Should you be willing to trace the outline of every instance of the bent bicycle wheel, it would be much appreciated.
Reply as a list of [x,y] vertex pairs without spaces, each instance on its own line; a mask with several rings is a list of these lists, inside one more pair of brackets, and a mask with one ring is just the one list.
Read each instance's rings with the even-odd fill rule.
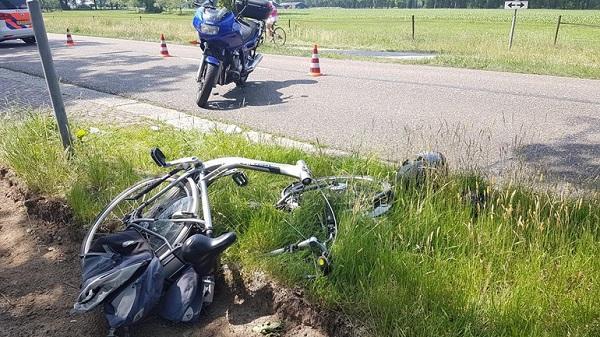
[[372,218],[383,215],[391,208],[393,196],[391,185],[367,176],[346,176],[342,177],[330,177],[316,178],[310,186],[299,183],[291,184],[282,191],[282,198],[276,203],[276,208],[292,212],[286,221],[287,227],[287,240],[295,240],[291,237],[296,236],[297,242],[272,251],[272,255],[294,252],[303,249],[309,249],[318,254],[316,261],[317,265],[325,275],[331,270],[332,250],[338,234],[339,216],[345,212]]
[[331,202],[334,202],[336,209],[346,209],[361,212],[370,217],[376,217],[386,213],[391,207],[393,196],[393,192],[389,183],[380,181],[370,176],[333,176],[317,178],[311,185],[306,186],[302,184],[298,183],[291,184],[282,191],[281,198],[275,206],[280,209],[292,210],[302,205],[302,199],[311,191],[318,191]]
[[[81,256],[87,255],[93,242],[99,237],[125,230],[129,225],[128,220],[135,211],[147,201],[155,196],[172,182],[176,179],[171,177],[148,191],[144,190],[163,179],[158,177],[143,180],[122,192],[109,203],[93,222],[83,240],[80,252]],[[176,210],[193,211],[191,202],[182,202],[187,198],[191,198],[192,194],[192,190],[187,182],[179,182],[142,209],[140,217],[164,219],[170,217]]]

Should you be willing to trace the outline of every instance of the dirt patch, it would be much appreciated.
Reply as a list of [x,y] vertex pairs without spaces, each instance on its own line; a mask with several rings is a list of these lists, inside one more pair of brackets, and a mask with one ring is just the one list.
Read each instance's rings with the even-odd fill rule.
[[71,316],[69,312],[72,306],[72,302],[78,293],[79,273],[79,262],[77,257],[78,245],[73,241],[67,239],[66,229],[35,218],[29,215],[24,204],[28,200],[26,191],[7,170],[0,169],[0,327],[0,336],[16,337],[21,336],[103,336],[104,332],[96,327],[103,326],[102,316],[96,313],[85,316]]
[[[282,286],[268,278],[265,274],[259,273],[254,273],[250,276],[242,277],[237,267],[230,268],[225,266],[223,271],[224,283],[228,286],[228,290],[236,294],[241,294],[245,297],[256,297],[257,294],[263,293],[268,299],[263,302],[280,317],[285,317],[286,320],[294,322],[302,326],[318,327],[326,336],[335,337],[354,337],[369,336],[368,331],[363,327],[354,323],[347,317],[340,313],[335,311],[325,310],[310,303],[304,295],[303,289],[299,288],[290,289]],[[304,336],[302,333],[296,336]]]
[[[107,328],[103,316],[99,310],[81,315],[70,314],[71,308],[79,290],[80,269],[78,256],[81,232],[71,225],[72,213],[62,200],[31,196],[27,191],[8,170],[0,168],[0,327],[0,337],[106,336]],[[254,336],[285,337],[323,337],[327,336],[344,337],[363,335],[362,329],[355,327],[339,313],[319,310],[311,305],[304,297],[300,289],[285,289],[259,273],[244,278],[238,268],[224,266],[222,273],[218,276],[215,300],[197,324],[172,324],[152,315],[131,329],[131,336],[181,336],[250,337]],[[257,332],[259,326],[271,328],[276,327],[269,335]]]

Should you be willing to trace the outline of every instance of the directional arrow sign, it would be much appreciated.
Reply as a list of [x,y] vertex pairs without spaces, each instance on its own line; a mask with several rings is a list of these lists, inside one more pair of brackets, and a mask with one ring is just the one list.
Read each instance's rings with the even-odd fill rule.
[[528,1],[505,1],[505,7],[503,8],[511,10],[514,9],[527,9],[528,7]]

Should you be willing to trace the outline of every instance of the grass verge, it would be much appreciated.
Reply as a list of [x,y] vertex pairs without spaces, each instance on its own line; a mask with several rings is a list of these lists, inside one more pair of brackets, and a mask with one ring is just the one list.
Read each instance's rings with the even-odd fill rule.
[[[314,42],[326,48],[434,52],[440,55],[434,59],[402,62],[539,74],[546,74],[600,79],[600,10],[552,10],[532,9],[519,12],[513,48],[508,51],[508,33],[510,29],[512,12],[503,10],[459,9],[352,9],[317,8],[306,10],[281,10],[279,23],[287,32],[287,46],[279,49],[268,42],[260,48],[263,52],[288,55],[308,55]],[[170,42],[186,43],[198,37],[191,25],[193,13],[189,10],[182,15],[170,14],[141,14],[131,11],[64,11],[44,14],[48,31],[63,34],[69,26],[73,34],[113,37],[156,42],[162,32]],[[558,15],[562,15],[562,22],[557,45],[553,44]],[[415,16],[415,40],[411,36],[411,15]],[[337,58],[361,58],[331,54]]]
[[[212,188],[211,196],[219,230],[236,230],[240,240],[226,253],[226,259],[240,263],[249,270],[262,269],[285,283],[303,285],[315,302],[342,311],[363,322],[378,336],[598,336],[600,332],[600,230],[600,200],[597,196],[575,199],[530,190],[521,186],[493,187],[476,175],[454,174],[424,188],[397,188],[395,204],[390,214],[376,220],[364,217],[360,211],[350,209],[340,212],[340,232],[334,250],[335,265],[331,275],[308,281],[303,277],[314,269],[307,254],[267,257],[262,253],[281,245],[301,231],[311,230],[302,215],[282,213],[271,206],[290,179],[249,172],[250,184],[241,189],[228,180],[218,181]],[[385,178],[393,176],[395,169],[367,158],[315,156],[296,150],[249,142],[240,136],[219,134],[208,135],[163,127],[157,131],[145,126],[120,128],[100,127],[100,132],[88,133],[76,141],[74,158],[68,159],[62,151],[57,131],[51,117],[33,117],[1,126],[0,162],[11,167],[35,192],[65,197],[73,208],[78,222],[84,227],[114,195],[139,178],[159,172],[148,156],[150,147],[159,146],[170,157],[194,155],[207,159],[223,156],[241,156],[288,163],[304,158],[316,176],[335,174],[367,174]],[[89,125],[80,124],[73,129],[89,130]]]

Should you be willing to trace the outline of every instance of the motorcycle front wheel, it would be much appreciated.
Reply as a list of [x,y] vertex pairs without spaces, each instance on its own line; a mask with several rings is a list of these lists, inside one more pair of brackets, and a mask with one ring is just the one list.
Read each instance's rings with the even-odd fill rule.
[[213,64],[207,63],[204,68],[204,70],[200,77],[200,80],[198,84],[197,96],[196,97],[196,102],[199,107],[206,107],[210,93],[216,81],[218,75],[219,67]]

